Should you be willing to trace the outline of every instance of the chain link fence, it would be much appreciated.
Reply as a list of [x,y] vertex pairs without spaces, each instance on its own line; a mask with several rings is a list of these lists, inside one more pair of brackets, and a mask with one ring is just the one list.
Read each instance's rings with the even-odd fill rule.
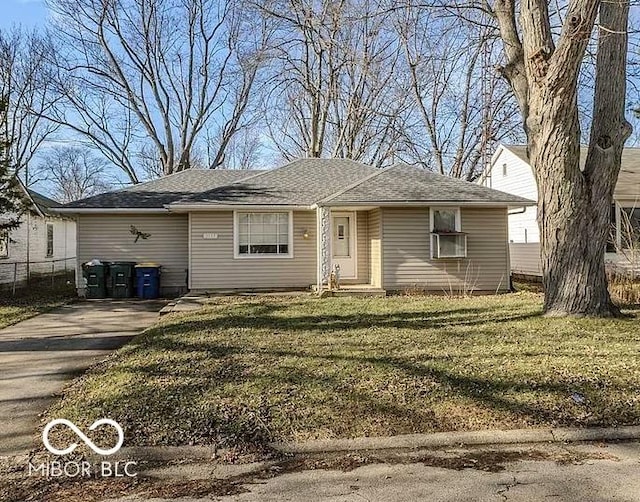
[[34,287],[43,287],[49,289],[58,289],[73,288],[75,284],[76,266],[76,257],[33,262],[0,262],[0,295],[5,296],[16,296]]

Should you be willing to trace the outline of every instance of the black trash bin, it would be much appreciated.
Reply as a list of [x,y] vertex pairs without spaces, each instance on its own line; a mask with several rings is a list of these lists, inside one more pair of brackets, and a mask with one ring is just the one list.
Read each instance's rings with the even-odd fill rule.
[[160,286],[161,266],[153,263],[144,263],[136,265],[136,282],[137,296],[142,299],[156,299],[160,297]]
[[107,298],[108,294],[107,287],[107,278],[109,271],[109,262],[89,262],[83,265],[83,275],[86,281],[86,298],[91,299],[100,299]]
[[112,298],[131,298],[135,296],[135,290],[134,286],[135,278],[135,262],[115,262],[110,265],[110,272],[111,294]]

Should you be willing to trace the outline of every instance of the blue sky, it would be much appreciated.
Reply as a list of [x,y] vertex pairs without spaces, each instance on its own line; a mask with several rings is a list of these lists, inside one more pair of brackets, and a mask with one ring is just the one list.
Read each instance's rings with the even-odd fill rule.
[[44,24],[46,20],[48,11],[43,0],[0,0],[0,28],[6,28],[16,24],[21,24],[25,26],[35,26]]

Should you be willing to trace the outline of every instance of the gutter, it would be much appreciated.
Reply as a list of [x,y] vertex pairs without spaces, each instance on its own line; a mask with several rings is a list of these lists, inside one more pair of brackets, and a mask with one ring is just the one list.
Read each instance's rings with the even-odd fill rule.
[[440,201],[436,200],[422,201],[398,200],[400,201],[370,201],[366,202],[358,201],[342,201],[334,203],[317,203],[312,206],[313,209],[321,206],[330,207],[355,206],[398,207],[396,206],[425,207],[436,206],[469,207],[522,207],[535,206],[536,202],[509,202],[503,201],[487,202],[479,201],[475,202],[455,201]]
[[142,213],[147,214],[151,213],[162,214],[169,212],[168,208],[58,208],[57,211],[64,214],[121,214]]
[[256,210],[261,211],[278,210],[282,211],[303,210],[313,210],[315,206],[301,205],[279,205],[257,204],[253,205],[249,204],[215,204],[209,205],[195,204],[191,205],[183,204],[171,205],[165,206],[167,210],[174,213],[189,212],[205,212],[225,210]]
[[161,208],[61,208],[56,211],[65,214],[156,214],[202,212],[238,210],[275,211],[306,211],[315,210],[321,207],[408,207],[429,207],[433,206],[470,207],[515,207],[522,208],[520,211],[508,214],[518,214],[525,211],[527,207],[536,205],[536,203],[485,202],[441,201],[434,200],[428,201],[406,201],[343,201],[332,203],[317,202],[311,205],[274,205],[258,204],[254,205],[248,204],[214,204],[210,205],[194,204],[167,205]]

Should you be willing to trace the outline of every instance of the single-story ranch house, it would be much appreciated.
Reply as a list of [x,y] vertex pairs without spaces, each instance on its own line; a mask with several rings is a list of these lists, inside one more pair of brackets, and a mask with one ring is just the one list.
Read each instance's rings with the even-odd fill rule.
[[[379,292],[416,288],[435,291],[501,291],[509,289],[508,210],[528,206],[534,201],[471,183],[454,179],[403,164],[381,169],[344,159],[300,159],[273,170],[188,170],[135,186],[70,203],[62,210],[77,217],[78,266],[90,260],[156,262],[162,266],[162,289],[165,296],[183,291],[264,290],[317,287],[326,288],[332,271],[339,265],[340,285]],[[83,284],[77,285],[82,295]]]

